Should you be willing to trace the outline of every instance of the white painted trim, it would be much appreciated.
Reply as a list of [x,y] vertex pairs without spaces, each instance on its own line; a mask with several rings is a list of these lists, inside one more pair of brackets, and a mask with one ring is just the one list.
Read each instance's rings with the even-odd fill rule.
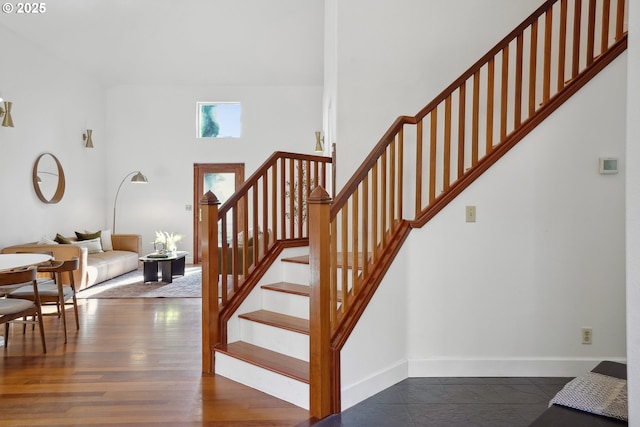
[[342,388],[341,393],[341,407],[342,411],[405,379],[408,377],[408,366],[406,360],[390,366],[387,368],[376,372],[362,380],[354,384]]
[[618,357],[603,357],[599,358],[536,358],[532,359],[522,358],[496,359],[457,359],[453,358],[445,359],[417,359],[409,360],[408,377],[528,377],[532,376],[551,377],[575,377],[589,371],[602,361],[607,360],[626,363],[626,360]]

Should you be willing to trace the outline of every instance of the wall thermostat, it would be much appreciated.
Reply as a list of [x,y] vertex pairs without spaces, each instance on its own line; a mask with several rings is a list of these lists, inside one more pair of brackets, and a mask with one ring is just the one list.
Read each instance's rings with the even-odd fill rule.
[[608,157],[601,157],[599,160],[599,170],[600,174],[614,174],[618,173],[618,158]]

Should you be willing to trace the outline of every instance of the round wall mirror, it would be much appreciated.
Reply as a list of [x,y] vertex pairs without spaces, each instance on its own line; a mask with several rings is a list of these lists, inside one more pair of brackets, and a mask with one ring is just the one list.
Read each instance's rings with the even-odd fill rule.
[[37,158],[33,167],[32,176],[33,187],[38,198],[44,203],[51,204],[59,202],[63,197],[65,189],[65,179],[63,169],[58,159],[52,153],[43,153]]

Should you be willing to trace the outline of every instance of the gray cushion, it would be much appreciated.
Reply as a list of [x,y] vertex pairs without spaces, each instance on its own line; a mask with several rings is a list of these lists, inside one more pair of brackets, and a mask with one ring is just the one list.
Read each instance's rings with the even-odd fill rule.
[[[49,297],[58,295],[58,289],[57,284],[52,281],[47,281],[49,282],[38,283],[38,292],[40,297]],[[19,288],[11,292],[10,295],[13,297],[21,298],[28,297],[33,295],[33,285],[28,285]],[[69,297],[73,294],[71,287],[67,285],[63,285],[63,294],[65,297],[65,299]]]
[[34,305],[32,301],[22,299],[4,298],[0,300],[0,315],[6,315],[18,313],[27,309],[28,309]]

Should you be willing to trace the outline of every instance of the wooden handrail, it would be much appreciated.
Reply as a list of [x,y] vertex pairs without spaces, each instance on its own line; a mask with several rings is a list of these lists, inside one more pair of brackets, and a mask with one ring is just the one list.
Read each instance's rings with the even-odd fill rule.
[[[414,116],[400,116],[392,124],[335,198],[329,212],[329,261],[313,271],[329,270],[329,274],[311,281],[330,288],[316,294],[328,296],[330,302],[312,300],[311,304],[328,306],[331,311],[328,317],[332,334],[330,349],[335,363],[339,363],[339,352],[411,228],[422,226],[582,86],[626,49],[625,0],[572,0],[548,0],[455,80]],[[414,157],[415,177],[414,218],[405,219],[403,213],[405,201],[404,169]],[[404,153],[405,131],[411,125],[416,131],[416,152]],[[339,394],[339,366],[333,366],[332,390]],[[311,242],[311,259],[320,259],[314,248],[326,248],[325,243]],[[312,403],[322,390],[311,380]],[[334,394],[332,412],[339,412],[339,397]],[[323,418],[328,413],[312,413],[316,417]],[[321,349],[312,349],[311,354],[322,354]]]

